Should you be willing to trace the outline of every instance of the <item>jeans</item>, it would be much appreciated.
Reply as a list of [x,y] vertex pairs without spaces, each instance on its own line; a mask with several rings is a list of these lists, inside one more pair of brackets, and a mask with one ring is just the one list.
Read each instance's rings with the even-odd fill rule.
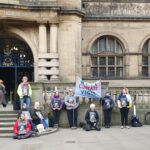
[[30,111],[30,97],[28,96],[26,97],[20,98],[20,106],[22,110],[22,106],[25,102],[26,103],[28,111],[29,109]]
[[48,126],[44,119],[43,120],[42,118],[40,123],[43,124],[44,128],[44,129],[48,128]]
[[60,111],[58,110],[53,110],[54,123],[55,124],[59,124]]
[[32,120],[28,120],[31,126],[31,127],[32,132],[35,128],[35,126]]
[[124,107],[120,109],[121,117],[121,123],[123,127],[124,125],[127,126],[128,124],[128,116],[129,108],[125,107]]
[[111,117],[112,109],[107,109],[102,111],[104,111],[104,116],[105,126],[110,126],[111,121]]
[[13,138],[16,139],[26,139],[32,136],[33,132],[31,131],[27,133],[22,135],[13,134]]
[[69,124],[70,127],[77,127],[77,122],[78,112],[78,108],[74,109],[69,109],[68,108],[67,113]]
[[40,124],[42,124],[44,127],[44,129],[48,128],[48,126],[45,120],[43,119],[38,119],[40,118],[36,119],[36,121],[34,118],[33,123],[34,127]]
[[98,131],[100,131],[101,130],[97,122],[95,127],[94,124],[95,123],[88,123],[88,121],[85,125],[84,129],[87,131],[89,131],[93,128]]

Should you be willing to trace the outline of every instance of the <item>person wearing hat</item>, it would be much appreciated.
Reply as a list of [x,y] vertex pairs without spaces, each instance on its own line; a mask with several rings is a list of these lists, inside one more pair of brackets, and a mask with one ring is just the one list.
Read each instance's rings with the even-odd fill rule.
[[2,107],[6,107],[7,103],[5,95],[6,95],[6,91],[5,87],[3,83],[3,80],[0,80],[0,104],[4,106]]
[[102,104],[104,115],[105,128],[110,128],[111,120],[112,109],[114,106],[114,102],[112,98],[111,97],[109,92],[106,92],[105,96],[102,98]]
[[92,104],[91,103],[90,108],[86,113],[85,117],[86,123],[84,127],[84,128],[86,131],[90,131],[92,128],[98,131],[100,131],[99,121],[99,117],[98,113],[95,108],[95,104]]
[[77,120],[78,114],[79,100],[78,98],[74,96],[74,93],[72,89],[69,89],[69,93],[65,98],[65,102],[67,113],[69,124],[70,128],[74,129],[77,128]]
[[22,83],[19,84],[17,92],[20,98],[20,108],[22,108],[22,106],[25,102],[27,105],[28,110],[30,110],[30,98],[32,94],[32,91],[31,86],[28,82],[28,80],[27,76],[24,76],[22,79]]
[[62,109],[63,104],[62,99],[61,99],[58,91],[55,91],[54,93],[54,97],[53,95],[50,101],[50,106],[53,111],[54,123],[54,127],[58,127],[60,114],[60,110]]

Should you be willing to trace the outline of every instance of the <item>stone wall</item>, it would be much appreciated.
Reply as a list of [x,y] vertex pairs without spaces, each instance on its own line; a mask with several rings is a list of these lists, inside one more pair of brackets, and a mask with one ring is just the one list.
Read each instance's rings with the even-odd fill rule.
[[[130,78],[134,79],[139,78],[141,77],[142,63],[142,49],[144,44],[150,37],[150,32],[149,30],[150,26],[149,22],[143,22],[117,21],[102,21],[98,20],[100,21],[84,21],[82,24],[82,53],[85,54],[90,52],[92,44],[93,44],[96,39],[102,36],[108,36],[106,35],[112,36],[120,40],[123,45],[124,49],[124,54],[125,62],[124,60],[125,74],[125,78]],[[84,69],[87,68],[87,70],[81,73],[84,77],[89,71],[90,73],[89,68],[91,65],[91,61],[90,56],[83,55],[82,58],[82,66]]]
[[88,18],[89,20],[92,16],[94,18],[98,17],[99,19],[101,18],[106,19],[106,17],[109,21],[109,19],[118,18],[126,19],[135,18],[139,18],[148,19],[150,17],[149,14],[149,10],[150,6],[149,2],[145,3],[145,1],[138,2],[138,1],[131,2],[123,1],[119,1],[115,2],[111,1],[100,1],[102,0],[96,1],[89,1],[83,0],[83,7],[85,11],[86,15],[87,18],[84,18],[86,19]]

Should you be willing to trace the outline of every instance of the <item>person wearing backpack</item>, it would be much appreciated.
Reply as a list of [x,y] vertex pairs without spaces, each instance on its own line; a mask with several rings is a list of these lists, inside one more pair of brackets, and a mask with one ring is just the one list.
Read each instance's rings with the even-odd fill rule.
[[111,120],[111,118],[112,110],[114,106],[114,102],[112,98],[113,97],[111,97],[109,92],[106,92],[105,96],[102,98],[102,105],[104,114],[104,118],[105,128],[110,128]]
[[20,98],[20,108],[22,108],[22,106],[25,102],[29,111],[30,109],[30,98],[32,94],[32,91],[31,86],[28,82],[28,79],[25,75],[22,79],[22,83],[19,84],[17,92]]
[[127,97],[127,93],[125,88],[123,88],[121,93],[118,98],[117,103],[120,110],[121,116],[121,129],[125,128],[129,129],[128,122],[128,117],[129,109],[131,106],[131,100]]

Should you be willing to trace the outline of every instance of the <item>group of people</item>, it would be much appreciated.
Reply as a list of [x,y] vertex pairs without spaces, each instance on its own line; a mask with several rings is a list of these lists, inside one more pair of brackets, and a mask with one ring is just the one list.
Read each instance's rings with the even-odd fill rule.
[[[17,139],[22,139],[27,138],[33,135],[37,132],[38,125],[43,126],[43,130],[46,130],[48,127],[48,125],[44,118],[44,116],[40,108],[40,103],[35,101],[34,108],[31,109],[30,102],[30,98],[32,94],[32,91],[31,86],[28,82],[28,79],[25,75],[22,79],[22,84],[21,82],[19,86],[17,92],[20,98],[20,103],[21,109],[19,112],[18,119],[14,125],[14,135],[13,137]],[[55,91],[52,97],[51,97],[49,105],[52,110],[53,114],[54,122],[54,127],[56,128],[60,127],[59,126],[60,113],[63,107],[66,109],[69,125],[70,128],[75,129],[78,127],[77,120],[78,122],[78,116],[79,98],[74,95],[74,93],[73,89],[69,89],[68,93],[69,94],[65,96],[64,101],[63,100],[60,96],[59,92]],[[128,122],[128,118],[129,108],[130,108],[132,104],[131,97],[127,88],[123,88],[121,92],[121,93],[117,99],[117,105],[120,110],[121,118],[121,129],[125,128],[129,129]],[[92,129],[99,131],[101,130],[100,126],[99,115],[96,109],[96,105],[92,103],[87,111],[85,115],[85,121],[82,126],[84,130],[89,131]],[[111,120],[112,110],[115,106],[116,104],[112,98],[110,92],[106,92],[104,97],[100,99],[100,103],[101,103],[103,109],[104,119],[105,128],[110,128],[111,124]],[[5,91],[3,84],[0,79],[0,102],[4,104],[3,95]]]
[[[70,128],[77,128],[78,112],[79,102],[79,98],[75,96],[73,90],[69,88],[69,92],[67,96],[65,96],[64,102],[64,104],[62,99],[61,99],[58,91],[54,92],[54,96],[51,98],[50,105],[53,111],[54,121],[54,126],[57,127],[58,127],[59,123],[59,120],[60,112],[64,105],[67,112],[68,120]],[[131,97],[127,88],[123,88],[121,92],[121,93],[117,99],[117,105],[120,110],[121,116],[121,129],[125,128],[129,129],[128,122],[128,118],[129,108],[131,108],[132,104],[132,102]],[[99,118],[98,112],[97,112],[95,104],[91,104],[89,110],[88,109],[85,115],[85,123],[83,123],[83,129],[85,129],[87,131],[91,130],[92,128],[97,130],[100,131],[100,127]],[[110,128],[111,124],[111,118],[112,110],[115,106],[115,103],[110,94],[110,92],[106,92],[104,97],[100,99],[101,104],[102,104],[104,116],[104,120],[105,128]]]

